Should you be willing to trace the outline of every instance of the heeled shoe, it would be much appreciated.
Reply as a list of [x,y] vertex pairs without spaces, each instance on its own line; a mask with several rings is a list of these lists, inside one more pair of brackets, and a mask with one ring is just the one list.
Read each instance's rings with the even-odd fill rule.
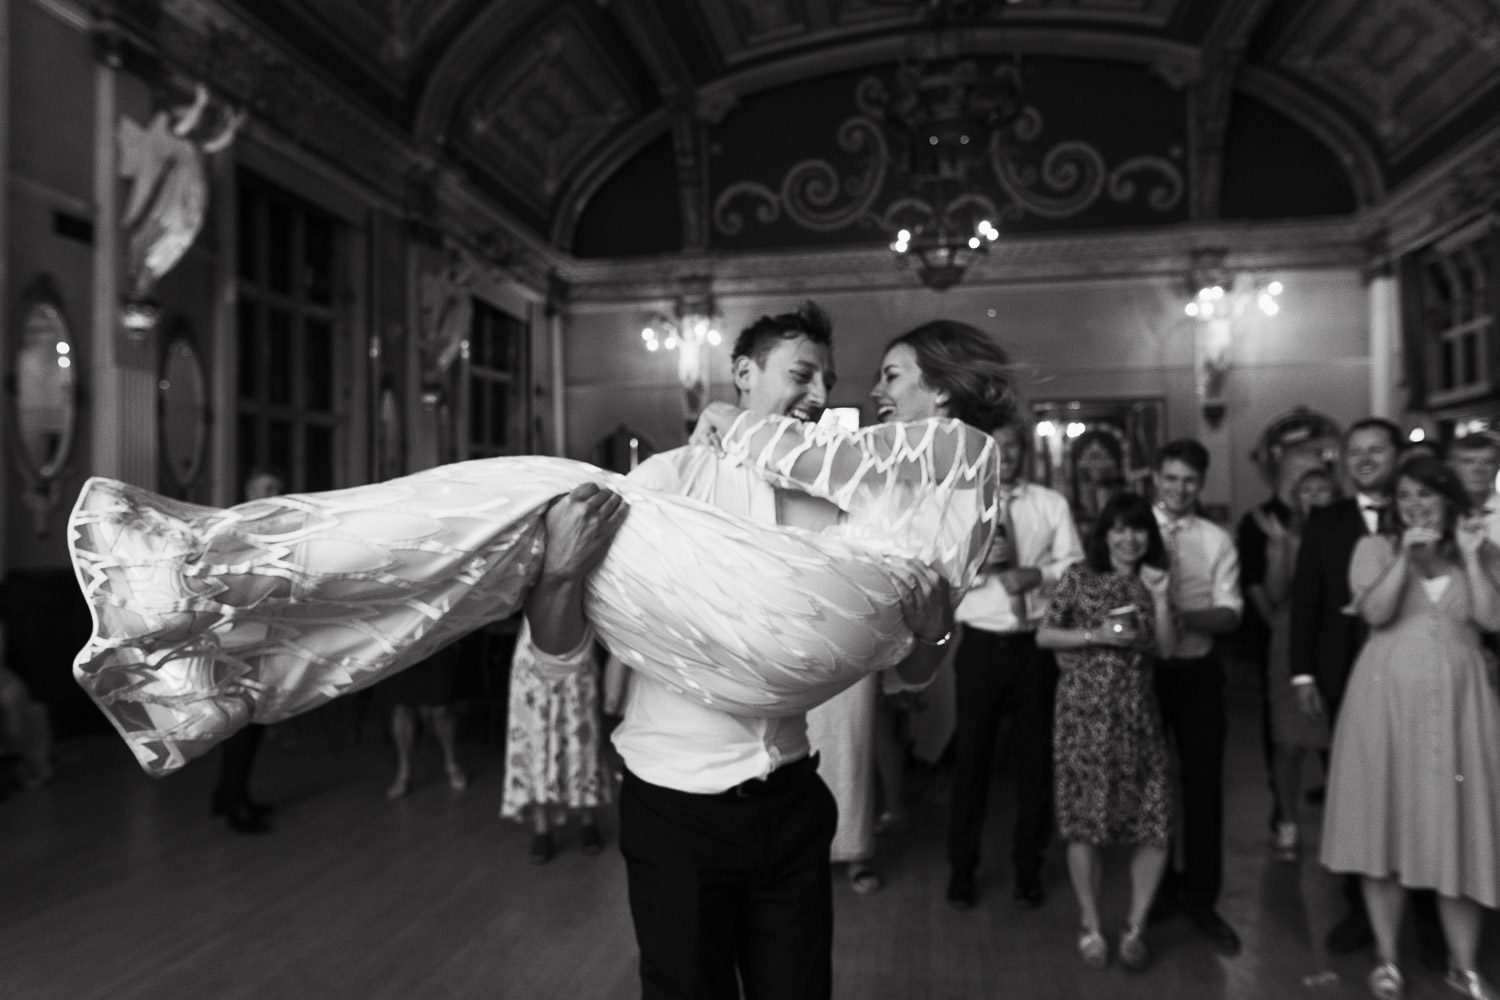
[[1121,936],[1118,947],[1118,952],[1121,964],[1126,969],[1133,972],[1143,971],[1149,966],[1151,956],[1144,939],[1144,928],[1128,926]]
[[553,858],[555,850],[551,832],[539,833],[534,836],[530,849],[529,856],[530,864],[541,865],[548,863]]
[[582,826],[580,832],[580,848],[583,854],[590,856],[598,855],[603,850],[603,842],[601,833],[597,825],[590,823]]
[[245,799],[234,802],[220,795],[216,795],[211,799],[210,812],[211,817],[219,817],[235,810],[248,811],[262,818],[268,818],[275,812],[273,804],[262,803],[249,799]]
[[398,775],[393,781],[386,791],[386,798],[389,800],[395,800],[403,797],[409,792],[410,786],[410,775]]
[[1367,980],[1372,996],[1379,1000],[1400,1000],[1404,995],[1404,978],[1396,965],[1390,962],[1383,962],[1376,966],[1369,975]]
[[1449,969],[1445,981],[1449,988],[1470,1000],[1500,1000],[1500,994],[1474,970],[1465,970]]
[[1085,965],[1095,969],[1104,969],[1108,963],[1108,944],[1103,934],[1097,929],[1084,928],[1080,933],[1077,944],[1078,951]]
[[461,768],[455,766],[447,768],[447,775],[450,788],[455,791],[464,791],[468,786],[468,780],[466,775]]

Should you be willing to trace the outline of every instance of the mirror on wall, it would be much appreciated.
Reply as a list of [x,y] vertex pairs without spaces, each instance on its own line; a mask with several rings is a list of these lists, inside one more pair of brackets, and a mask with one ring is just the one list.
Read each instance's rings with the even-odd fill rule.
[[397,478],[405,474],[405,437],[403,419],[399,399],[392,384],[387,378],[382,386],[377,400],[374,479],[381,481]]
[[77,366],[76,347],[57,286],[49,275],[34,278],[23,293],[12,341],[11,372],[12,422],[15,451],[24,473],[37,495],[53,493],[55,480],[62,474],[71,453],[77,415]]
[[172,486],[184,494],[196,483],[203,469],[209,429],[208,387],[204,367],[197,349],[190,324],[178,317],[167,328],[167,335],[159,370],[158,393],[158,409],[162,465]]

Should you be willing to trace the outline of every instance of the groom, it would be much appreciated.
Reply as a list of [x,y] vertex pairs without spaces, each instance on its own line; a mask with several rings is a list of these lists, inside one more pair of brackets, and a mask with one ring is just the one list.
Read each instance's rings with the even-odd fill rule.
[[[742,983],[746,1000],[826,1000],[831,994],[832,897],[829,855],[837,811],[809,747],[805,714],[761,720],[728,715],[672,692],[642,672],[632,672],[615,744],[627,768],[620,794],[620,845],[627,864],[629,898],[639,949],[643,999],[737,1000]],[[584,667],[593,638],[582,614],[583,581],[604,556],[627,511],[620,495],[588,483],[553,505],[546,519],[547,547],[541,577],[525,604],[541,671],[551,674]],[[732,351],[732,371],[739,404],[753,415],[818,420],[835,380],[829,319],[809,302],[796,312],[763,317],[741,332]],[[759,523],[786,523],[807,499],[777,491],[743,467],[729,464],[709,447],[689,446],[652,457],[630,477],[660,490],[693,497]],[[911,626],[917,635],[931,638],[897,669],[907,682],[922,683],[938,667],[952,612],[944,606]]]

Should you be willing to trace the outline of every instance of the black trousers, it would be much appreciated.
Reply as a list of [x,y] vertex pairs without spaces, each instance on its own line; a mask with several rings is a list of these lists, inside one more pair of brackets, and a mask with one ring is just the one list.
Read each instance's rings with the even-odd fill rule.
[[838,810],[812,761],[789,764],[745,794],[697,795],[656,786],[626,772],[620,796],[620,847],[627,865],[628,896],[639,948],[643,1000],[738,1000],[742,982],[745,1000],[826,1000],[831,996],[832,894],[829,856]]
[[1017,815],[1011,843],[1011,861],[1018,880],[1033,881],[1038,878],[1052,826],[1052,728],[1058,671],[1052,654],[1039,650],[1031,633],[998,634],[966,627],[954,660],[957,713],[947,847],[949,864],[954,871],[971,875],[978,865],[997,732],[1004,714],[1012,715],[1011,744],[1017,772]]
[[1176,753],[1179,774],[1178,809],[1181,821],[1182,868],[1164,889],[1177,889],[1185,906],[1215,906],[1221,888],[1223,868],[1223,764],[1228,723],[1223,698],[1225,676],[1222,664],[1213,656],[1186,660],[1159,661],[1155,674],[1155,688],[1166,737]]
[[224,741],[221,748],[220,767],[213,795],[213,800],[227,809],[246,804],[250,800],[249,787],[250,775],[266,726],[260,724],[250,723]]

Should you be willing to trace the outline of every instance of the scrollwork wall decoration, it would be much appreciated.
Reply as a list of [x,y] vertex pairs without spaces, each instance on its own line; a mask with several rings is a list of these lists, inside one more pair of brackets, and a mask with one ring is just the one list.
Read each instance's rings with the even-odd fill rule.
[[[1058,220],[1076,217],[1106,198],[1119,204],[1140,200],[1153,212],[1166,213],[1180,206],[1188,187],[1181,167],[1167,157],[1148,154],[1133,156],[1113,166],[1096,146],[1082,140],[1064,139],[1044,148],[1029,162],[1019,157],[1023,147],[1040,147],[1046,127],[1045,115],[1034,105],[1023,106],[985,157],[989,182],[979,178],[976,190],[950,202],[940,220],[929,198],[889,189],[893,162],[886,118],[891,98],[884,80],[871,74],[856,81],[853,98],[858,113],[840,123],[835,138],[840,151],[862,158],[855,172],[842,174],[831,158],[810,158],[791,165],[777,185],[747,179],[728,184],[714,201],[712,221],[721,236],[741,236],[750,225],[769,226],[784,218],[808,232],[828,233],[855,227],[887,229],[946,223],[967,229],[972,211],[992,220],[1018,221],[1030,217]],[[968,211],[956,212],[961,203]]]

